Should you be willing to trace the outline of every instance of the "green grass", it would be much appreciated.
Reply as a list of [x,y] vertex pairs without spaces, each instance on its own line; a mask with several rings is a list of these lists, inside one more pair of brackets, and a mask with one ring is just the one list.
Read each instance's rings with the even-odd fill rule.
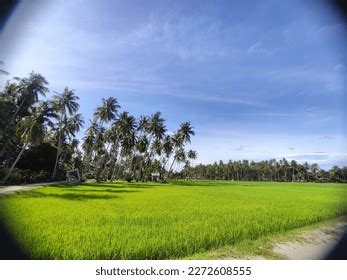
[[132,183],[116,183],[51,186],[0,198],[0,212],[6,225],[19,244],[32,258],[39,259],[168,259],[185,258],[228,246],[241,247],[248,242],[286,233],[291,230],[338,217],[346,212],[347,198],[347,186],[342,184],[242,182],[204,181],[182,182],[168,184]]

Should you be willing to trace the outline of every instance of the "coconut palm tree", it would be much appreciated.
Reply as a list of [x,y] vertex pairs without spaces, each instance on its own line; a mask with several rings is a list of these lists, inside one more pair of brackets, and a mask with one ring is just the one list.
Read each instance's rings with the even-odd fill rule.
[[179,129],[178,132],[178,133],[182,139],[182,141],[184,144],[189,143],[191,143],[191,136],[194,136],[195,134],[194,130],[193,132],[193,128],[190,123],[191,122],[185,122],[181,124]]
[[168,179],[171,172],[171,170],[175,162],[178,158],[177,155],[181,155],[181,153],[178,153],[178,150],[183,149],[186,143],[190,143],[191,141],[191,136],[195,135],[195,131],[194,133],[193,128],[190,123],[191,122],[185,122],[180,125],[180,126],[177,132],[172,139],[174,148],[173,150],[175,154],[174,155],[172,163],[168,171],[166,176],[165,181]]
[[[78,144],[78,140],[76,139],[75,138],[77,132],[79,132],[84,123],[83,118],[81,114],[77,114],[67,117],[63,120],[63,124],[61,128],[62,136],[63,134],[62,143],[66,148],[65,149],[65,150],[69,150],[75,152],[77,148],[76,143]],[[64,164],[67,151],[63,152],[63,149],[61,149],[61,153],[59,154],[63,154],[60,161]],[[67,138],[70,143],[65,142]],[[66,147],[67,146],[67,145],[72,147]]]
[[113,174],[115,174],[115,168],[116,166],[119,149],[121,138],[121,129],[119,123],[119,119],[115,122],[113,122],[110,128],[110,133],[108,138],[111,144],[110,153],[110,157],[107,162],[106,165],[105,172],[104,172],[106,176],[105,176],[108,180],[113,179]]
[[166,120],[161,117],[161,112],[157,112],[153,114],[152,114],[150,118],[148,128],[148,132],[150,133],[149,144],[148,148],[145,154],[144,162],[142,163],[146,166],[141,165],[141,169],[147,170],[146,169],[150,164],[153,154],[153,148],[152,141],[154,137],[154,140],[159,139],[157,140],[162,140],[167,130],[165,125],[165,121]]
[[171,170],[174,164],[177,159],[177,154],[178,150],[183,148],[184,144],[182,135],[178,131],[171,137],[172,147],[170,155],[168,157],[168,161],[173,152],[173,154],[174,154],[172,162],[169,168],[166,176],[165,181],[168,179],[171,172]]
[[47,80],[40,74],[38,73],[31,72],[28,78],[16,79],[19,81],[17,87],[18,96],[17,103],[17,109],[12,118],[13,122],[16,117],[24,108],[28,109],[34,104],[39,101],[39,95],[45,96],[49,90],[47,86],[48,84]]
[[53,127],[53,123],[50,118],[55,118],[57,117],[53,109],[48,102],[41,102],[39,105],[32,108],[29,116],[24,117],[19,124],[19,130],[23,144],[21,149],[15,160],[11,166],[7,174],[2,181],[2,183],[6,183],[12,172],[14,168],[20,159],[25,150],[30,146],[39,144],[42,140],[47,129],[47,127]]
[[150,121],[148,117],[146,116],[141,115],[138,121],[138,124],[137,131],[140,132],[139,138],[140,138],[144,135],[145,135],[148,130],[149,132],[149,127]]
[[84,163],[85,167],[85,173],[86,171],[87,173],[89,164],[88,163],[91,159],[101,133],[103,124],[111,121],[115,119],[117,115],[118,110],[120,107],[116,98],[110,97],[106,99],[102,99],[102,105],[98,107],[97,108],[94,114],[94,118],[95,122],[98,122],[99,129],[96,135],[95,140],[92,147],[91,146],[90,152],[86,155]]
[[57,111],[59,115],[58,130],[58,143],[57,152],[54,169],[51,177],[52,179],[56,176],[59,159],[61,153],[61,149],[62,139],[64,136],[62,127],[64,122],[70,125],[65,127],[66,132],[68,128],[73,129],[69,131],[71,132],[75,129],[79,130],[83,123],[81,115],[77,115],[69,122],[67,119],[67,115],[73,115],[80,108],[78,103],[79,97],[75,95],[74,91],[70,90],[66,87],[62,93],[59,93],[53,96],[53,102]]
[[[191,160],[192,161],[192,165],[193,165],[193,161],[197,159],[197,152],[193,150],[189,150],[187,153],[187,158]],[[189,176],[192,177],[192,173],[190,172],[189,171]],[[189,163],[188,166],[189,168]]]
[[187,154],[187,157],[192,160],[196,160],[197,158],[197,152],[193,150],[189,150]]
[[119,116],[117,123],[119,130],[120,149],[119,154],[119,158],[116,163],[113,175],[113,180],[117,174],[118,175],[121,163],[124,156],[128,157],[130,165],[129,166],[129,170],[127,170],[127,173],[130,173],[131,169],[134,150],[136,143],[135,128],[136,130],[136,119],[127,112],[121,112]]
[[[16,81],[18,81],[18,84],[11,83],[11,91],[14,90],[16,91],[16,109],[12,116],[11,120],[8,121],[4,131],[7,131],[8,127],[12,125],[18,115],[24,116],[28,115],[28,111],[39,99],[39,95],[45,96],[48,91],[49,91],[47,87],[48,83],[46,79],[41,75],[37,73],[31,72],[28,78],[18,79],[20,78],[15,78]],[[4,154],[8,145],[8,140],[3,145],[3,146],[0,152],[0,156],[1,158]]]
[[170,135],[166,135],[163,140],[162,146],[165,158],[163,160],[163,169],[165,169],[165,167],[173,151],[173,144],[172,139]]

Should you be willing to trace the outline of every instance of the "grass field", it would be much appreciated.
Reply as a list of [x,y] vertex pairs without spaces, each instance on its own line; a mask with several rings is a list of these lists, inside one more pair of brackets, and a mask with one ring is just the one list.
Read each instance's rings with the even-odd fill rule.
[[133,183],[116,183],[51,186],[0,198],[0,212],[8,228],[13,234],[20,245],[32,258],[41,259],[169,259],[184,258],[204,251],[276,234],[336,217],[345,213],[347,202],[347,186],[339,184],[296,183],[232,182],[197,181],[193,182],[178,182],[169,184]]

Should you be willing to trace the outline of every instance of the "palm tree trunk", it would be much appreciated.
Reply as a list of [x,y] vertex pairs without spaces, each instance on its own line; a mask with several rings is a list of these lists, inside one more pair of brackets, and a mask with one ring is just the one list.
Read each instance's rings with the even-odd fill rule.
[[122,155],[122,151],[120,151],[119,155],[117,155],[115,162],[115,164],[111,178],[111,181],[114,181],[116,179],[116,175],[118,175],[119,168],[119,164],[117,164],[121,161]]
[[65,119],[65,109],[63,109],[61,113],[59,125],[59,131],[58,142],[58,146],[56,158],[54,169],[51,177],[52,179],[55,178],[57,172],[57,168],[61,151],[62,133],[62,122],[64,117]]
[[[143,165],[145,164],[143,163],[148,164],[149,160],[149,158],[147,161],[147,159],[149,156],[148,149],[152,148],[151,147],[151,143],[153,136],[154,135],[151,135],[148,143],[148,146],[144,155],[144,160],[140,162],[140,169],[139,167],[140,172],[139,173],[141,174],[145,173],[146,166]],[[138,178],[141,179],[143,178]]]
[[165,179],[165,181],[167,181],[171,172],[171,170],[173,166],[174,162],[175,164],[176,158],[175,156],[168,171],[167,175]]
[[103,171],[99,171],[101,170],[105,170],[106,165],[107,163],[108,151],[110,144],[109,142],[106,148],[106,152],[104,158],[100,157],[100,159],[98,161],[96,168],[96,179],[98,183],[100,179],[101,178],[103,177]]
[[[11,121],[8,125],[10,125],[14,120],[17,115],[21,109],[24,103],[25,99],[24,97],[20,105],[17,109],[12,117]],[[8,126],[5,128],[7,129]]]
[[28,145],[28,143],[25,143],[22,148],[16,159],[10,168],[7,174],[4,178],[1,183],[3,184],[6,183],[6,182],[10,176],[14,168],[20,159],[25,150]]
[[58,145],[56,157],[54,169],[51,177],[52,179],[55,178],[57,172],[57,168],[59,160],[59,159],[61,152],[61,130],[59,133],[58,141]]
[[[86,174],[89,170],[89,165],[88,162],[91,161],[93,152],[94,151],[98,140],[102,131],[102,126],[103,122],[101,121],[99,122],[100,128],[96,136],[95,140],[91,149],[87,156],[85,158],[83,162],[84,169]],[[88,165],[86,165],[87,163]]]

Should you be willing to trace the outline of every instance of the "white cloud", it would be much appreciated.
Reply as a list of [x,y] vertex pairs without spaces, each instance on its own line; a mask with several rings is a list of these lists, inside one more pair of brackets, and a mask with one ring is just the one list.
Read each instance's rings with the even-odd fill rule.
[[282,156],[286,158],[286,159],[291,160],[295,160],[301,162],[316,163],[323,166],[342,165],[340,164],[346,165],[347,163],[347,153],[338,153],[314,152],[312,153],[290,154],[286,154]]

